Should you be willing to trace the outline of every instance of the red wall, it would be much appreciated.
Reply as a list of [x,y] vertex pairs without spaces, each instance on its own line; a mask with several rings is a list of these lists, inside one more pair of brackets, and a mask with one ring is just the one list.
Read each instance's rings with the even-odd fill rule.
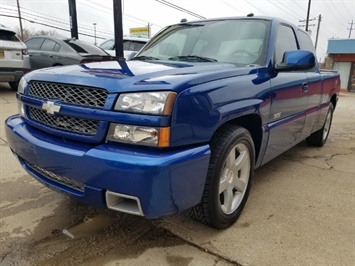
[[336,62],[355,62],[355,54],[333,54],[333,61]]

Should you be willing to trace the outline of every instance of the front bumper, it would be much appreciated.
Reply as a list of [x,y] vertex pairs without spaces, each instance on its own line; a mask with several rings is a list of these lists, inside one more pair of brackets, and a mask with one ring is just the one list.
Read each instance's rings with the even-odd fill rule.
[[[55,137],[27,125],[20,116],[16,115],[6,119],[6,135],[11,150],[18,156],[23,167],[37,179],[48,186],[89,204],[104,207],[106,206],[105,191],[110,191],[139,198],[144,216],[148,218],[156,218],[183,210],[196,205],[201,199],[205,183],[210,155],[210,149],[208,145],[171,151],[155,151],[106,143],[98,146],[74,142]],[[48,172],[72,181],[76,184],[83,184],[83,190],[78,190],[61,182],[56,182],[54,178],[48,179],[42,174]]]
[[29,69],[14,69],[4,68],[0,68],[0,82],[18,82],[21,78],[25,74],[31,70]]

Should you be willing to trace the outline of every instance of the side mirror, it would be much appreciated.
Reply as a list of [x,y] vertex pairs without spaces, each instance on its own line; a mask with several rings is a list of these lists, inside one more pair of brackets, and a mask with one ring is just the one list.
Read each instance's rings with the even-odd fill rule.
[[129,54],[127,58],[127,60],[132,60],[130,59],[134,58],[137,53],[138,52],[133,52]]
[[282,62],[278,63],[275,64],[275,70],[280,71],[304,70],[312,69],[316,64],[316,60],[314,55],[311,51],[303,50],[294,50],[292,51],[286,51],[284,54]]

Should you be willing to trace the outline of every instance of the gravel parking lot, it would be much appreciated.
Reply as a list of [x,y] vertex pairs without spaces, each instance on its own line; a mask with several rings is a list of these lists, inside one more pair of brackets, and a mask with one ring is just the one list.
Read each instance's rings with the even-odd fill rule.
[[94,208],[80,204],[43,186],[26,173],[9,150],[4,133],[4,119],[17,112],[16,95],[5,83],[0,83],[0,265],[220,265],[354,265],[355,253],[355,94],[341,94],[334,116],[333,124],[327,144],[322,148],[309,147],[303,142],[286,153],[257,170],[248,202],[238,222],[227,230],[214,230],[191,220],[183,214],[179,214],[153,221],[142,218]]

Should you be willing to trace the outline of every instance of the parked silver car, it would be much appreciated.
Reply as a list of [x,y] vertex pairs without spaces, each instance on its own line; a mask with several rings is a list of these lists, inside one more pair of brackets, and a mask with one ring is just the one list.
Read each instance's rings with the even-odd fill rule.
[[0,82],[8,82],[12,89],[17,89],[18,83],[22,76],[31,70],[29,57],[27,53],[27,48],[25,44],[17,37],[14,31],[0,24]]
[[38,36],[29,39],[25,42],[28,48],[28,52],[30,56],[32,70],[54,66],[69,65],[92,62],[99,61],[103,61],[113,59],[110,55],[100,48],[92,44],[75,39],[69,39],[45,36]]

